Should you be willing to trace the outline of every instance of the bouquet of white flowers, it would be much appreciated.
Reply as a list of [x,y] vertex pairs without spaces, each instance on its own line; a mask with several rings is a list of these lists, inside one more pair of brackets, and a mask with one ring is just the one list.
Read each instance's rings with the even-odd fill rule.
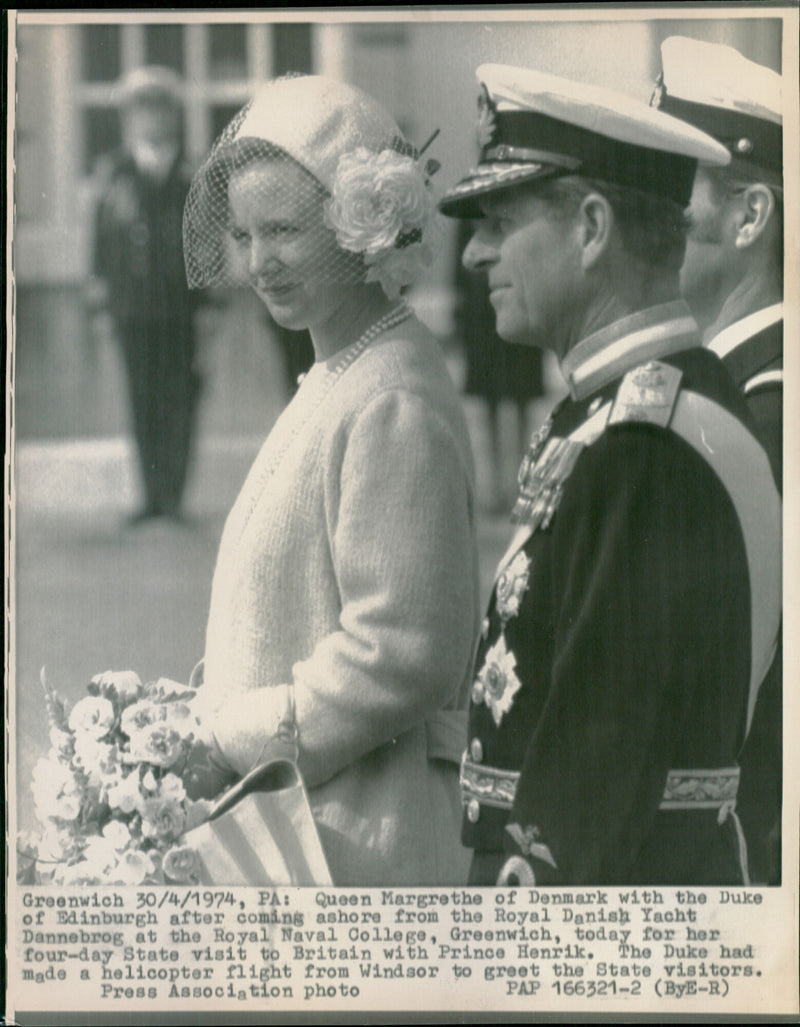
[[185,854],[178,841],[183,834],[207,819],[212,804],[205,800],[191,801],[181,779],[190,766],[198,724],[188,703],[195,691],[163,678],[144,685],[134,671],[99,674],[88,686],[89,695],[78,701],[68,715],[63,701],[42,675],[50,724],[51,750],[34,767],[32,789],[37,816],[43,828],[42,833],[20,837],[18,874],[21,883],[137,885],[187,880]]

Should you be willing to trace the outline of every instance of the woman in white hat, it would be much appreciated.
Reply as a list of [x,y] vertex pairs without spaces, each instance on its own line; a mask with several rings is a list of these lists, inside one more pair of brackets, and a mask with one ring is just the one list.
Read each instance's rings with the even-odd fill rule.
[[296,726],[299,762],[335,885],[424,885],[464,881],[467,869],[459,838],[458,760],[466,732],[464,711],[478,608],[471,456],[460,404],[436,342],[399,295],[431,260],[435,213],[429,178],[433,165],[419,158],[386,111],[364,93],[324,77],[306,76],[272,81],[230,124],[195,177],[183,221],[187,272],[191,286],[240,283],[254,288],[276,322],[288,328],[310,329],[316,362],[268,437],[226,522],[213,582],[201,696],[208,741],[221,765],[240,776],[278,750],[287,721]]

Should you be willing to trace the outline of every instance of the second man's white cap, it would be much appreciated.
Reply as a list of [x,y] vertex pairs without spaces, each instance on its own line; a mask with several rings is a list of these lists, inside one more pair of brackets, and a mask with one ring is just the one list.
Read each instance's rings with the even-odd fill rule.
[[735,164],[744,170],[778,179],[782,178],[782,81],[779,73],[748,59],[732,47],[681,36],[673,36],[664,40],[661,47],[662,71],[651,101],[654,106],[708,132],[729,149]]

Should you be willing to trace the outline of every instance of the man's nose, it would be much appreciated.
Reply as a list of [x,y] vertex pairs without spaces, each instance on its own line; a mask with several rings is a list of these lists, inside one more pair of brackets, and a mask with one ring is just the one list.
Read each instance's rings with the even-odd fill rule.
[[490,238],[487,229],[482,226],[477,228],[465,249],[462,258],[463,266],[470,271],[486,271],[498,258],[497,249]]

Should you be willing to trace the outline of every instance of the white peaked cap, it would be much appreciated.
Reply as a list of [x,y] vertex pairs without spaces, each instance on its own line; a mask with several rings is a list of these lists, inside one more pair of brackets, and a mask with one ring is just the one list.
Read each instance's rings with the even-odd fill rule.
[[729,157],[714,139],[679,120],[664,114],[628,95],[593,85],[589,85],[535,70],[502,65],[486,64],[477,69],[477,80],[485,85],[499,112],[508,111],[529,111],[544,115],[620,142],[677,154],[710,163],[727,164]]
[[747,115],[782,124],[782,77],[771,69],[747,59],[737,50],[729,46],[673,35],[661,44],[663,84],[669,96],[686,101],[740,112]]

